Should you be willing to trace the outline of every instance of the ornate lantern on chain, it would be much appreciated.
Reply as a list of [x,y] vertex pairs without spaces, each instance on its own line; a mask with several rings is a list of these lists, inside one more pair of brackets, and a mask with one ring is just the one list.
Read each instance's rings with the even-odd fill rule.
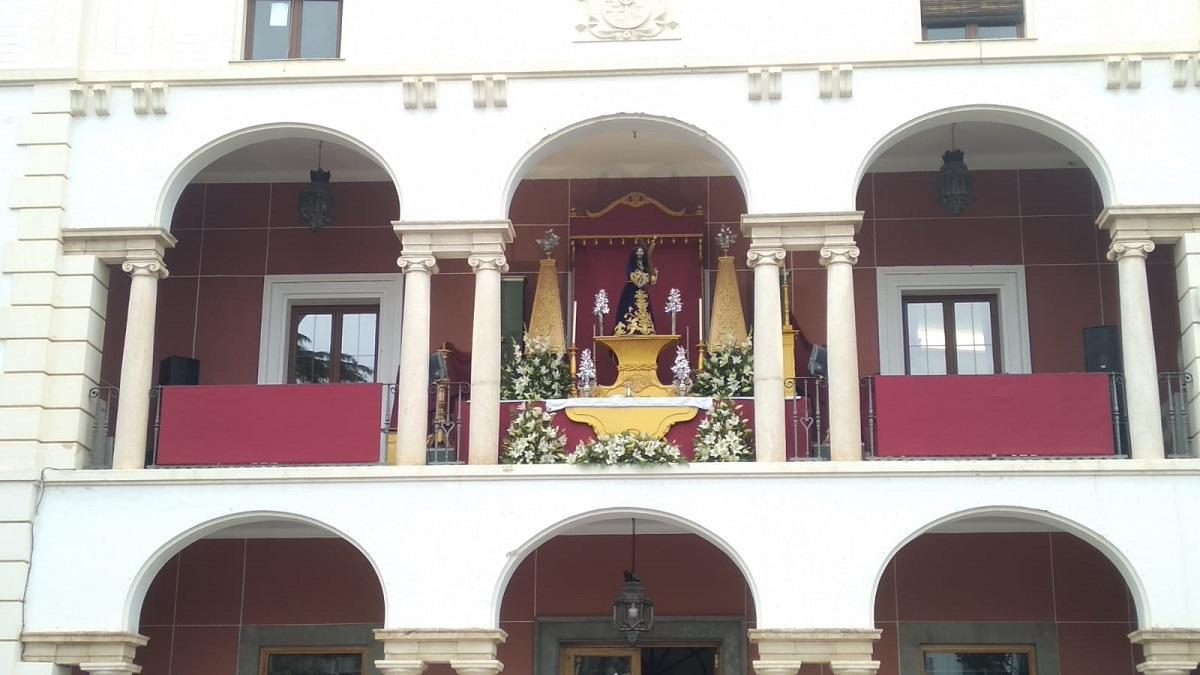
[[636,574],[636,520],[633,520],[631,542],[631,569],[624,572],[624,580],[617,598],[613,604],[613,623],[616,630],[624,636],[630,647],[635,646],[641,635],[647,633],[652,629],[654,621],[654,605],[643,583]]
[[298,212],[300,220],[308,226],[314,232],[322,229],[327,225],[333,222],[335,209],[335,199],[330,182],[331,172],[321,169],[321,160],[322,142],[318,143],[318,165],[317,169],[310,171],[310,183],[299,195]]
[[956,147],[955,138],[955,125],[951,124],[951,144],[952,148],[943,154],[943,163],[939,171],[937,182],[937,202],[955,216],[959,215],[974,201],[974,177],[965,165],[963,152]]

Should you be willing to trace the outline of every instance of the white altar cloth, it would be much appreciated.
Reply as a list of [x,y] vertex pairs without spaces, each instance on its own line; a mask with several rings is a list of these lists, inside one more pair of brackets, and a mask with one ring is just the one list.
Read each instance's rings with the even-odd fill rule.
[[694,407],[707,411],[711,411],[713,407],[713,397],[637,397],[611,396],[609,397],[580,397],[560,399],[547,399],[545,403],[547,411],[553,412],[573,407],[607,408],[658,407]]

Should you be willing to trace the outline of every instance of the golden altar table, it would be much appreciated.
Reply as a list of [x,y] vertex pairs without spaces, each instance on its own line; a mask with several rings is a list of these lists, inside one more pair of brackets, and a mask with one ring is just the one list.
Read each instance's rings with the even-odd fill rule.
[[656,396],[668,397],[678,395],[672,386],[662,384],[657,375],[659,354],[666,349],[675,345],[681,337],[677,335],[617,335],[596,337],[595,342],[609,350],[617,361],[617,374],[613,385],[596,387],[595,396],[600,397],[630,394],[637,397]]

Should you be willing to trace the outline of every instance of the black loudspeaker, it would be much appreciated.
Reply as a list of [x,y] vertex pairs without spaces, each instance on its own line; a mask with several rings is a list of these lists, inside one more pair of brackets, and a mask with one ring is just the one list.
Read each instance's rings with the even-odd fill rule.
[[813,345],[808,364],[808,370],[811,375],[828,378],[827,350],[825,346],[817,345]]
[[1119,330],[1117,326],[1108,325],[1083,328],[1085,364],[1085,371],[1090,372],[1123,372],[1123,366]]
[[195,359],[179,356],[170,356],[160,361],[159,378],[159,385],[165,386],[184,385],[199,385],[199,370],[200,362]]

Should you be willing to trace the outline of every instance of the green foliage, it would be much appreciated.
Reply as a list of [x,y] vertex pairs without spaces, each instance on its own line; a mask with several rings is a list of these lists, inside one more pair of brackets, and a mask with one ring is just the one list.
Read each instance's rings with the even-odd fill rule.
[[562,431],[553,425],[552,415],[539,406],[530,406],[527,402],[520,405],[508,428],[503,443],[502,462],[508,464],[529,464],[562,463],[568,460],[565,452],[566,438]]
[[703,368],[698,371],[693,389],[694,395],[721,397],[748,396],[753,395],[753,354],[752,339],[748,337],[744,343],[725,347],[714,351],[706,350]]
[[571,385],[570,370],[562,355],[550,349],[546,342],[526,337],[524,348],[513,339],[510,349],[506,350],[506,358],[501,371],[501,397],[506,400],[542,400],[568,397]]
[[714,407],[699,425],[696,438],[694,460],[700,462],[720,462],[753,461],[753,437],[746,421],[740,414],[741,407],[724,398],[717,398],[714,402]]
[[662,464],[686,462],[681,453],[679,447],[672,443],[643,433],[624,432],[580,443],[573,454],[568,456],[567,461],[574,464],[598,464],[607,465],[630,464]]

